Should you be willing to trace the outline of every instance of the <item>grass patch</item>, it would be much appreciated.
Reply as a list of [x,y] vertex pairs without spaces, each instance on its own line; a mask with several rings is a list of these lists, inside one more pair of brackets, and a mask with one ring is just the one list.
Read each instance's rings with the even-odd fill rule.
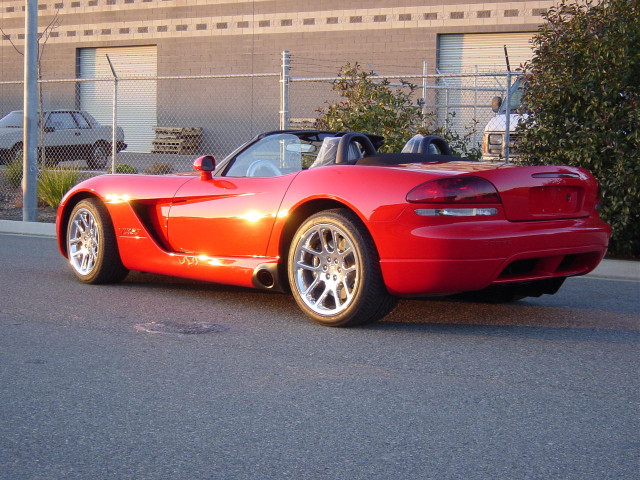
[[23,176],[23,166],[22,162],[12,161],[6,164],[5,176],[7,180],[10,185],[16,188],[20,188]]
[[53,208],[57,208],[63,196],[68,190],[79,182],[79,175],[77,170],[65,168],[56,168],[42,171],[38,180],[38,198]]

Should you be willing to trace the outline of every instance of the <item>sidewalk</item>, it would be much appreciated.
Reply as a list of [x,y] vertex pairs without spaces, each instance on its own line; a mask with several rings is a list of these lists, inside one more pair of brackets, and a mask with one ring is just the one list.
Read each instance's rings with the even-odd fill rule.
[[[596,278],[635,281],[640,282],[640,261],[614,260],[604,259],[595,270],[587,275]],[[0,220],[0,233],[5,233],[23,235],[49,237],[55,237],[55,225],[52,223],[15,221],[9,220]]]

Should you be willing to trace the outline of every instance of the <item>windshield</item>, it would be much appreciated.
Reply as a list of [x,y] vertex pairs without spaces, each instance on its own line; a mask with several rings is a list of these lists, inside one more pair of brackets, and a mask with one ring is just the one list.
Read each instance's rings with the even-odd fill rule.
[[19,111],[13,111],[1,119],[0,120],[0,128],[4,127],[5,128],[23,128],[23,113]]
[[[524,89],[523,83],[520,78],[512,85],[509,94],[509,113],[515,113],[523,109],[524,105],[522,103],[522,97]],[[506,100],[501,107],[500,113],[506,113]]]
[[297,135],[286,133],[267,136],[249,147],[236,157],[225,175],[238,177],[247,176],[275,176],[298,171],[305,168],[316,159],[318,147],[322,142],[318,139],[301,139]]

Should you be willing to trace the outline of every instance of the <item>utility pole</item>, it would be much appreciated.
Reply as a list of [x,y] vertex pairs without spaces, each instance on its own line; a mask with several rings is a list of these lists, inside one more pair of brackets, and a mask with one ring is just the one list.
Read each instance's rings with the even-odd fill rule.
[[38,117],[37,73],[38,51],[38,0],[26,0],[25,17],[25,41],[24,66],[23,145],[23,180],[22,184],[23,194],[23,221],[29,221],[33,222],[37,220],[37,180],[38,168],[37,164],[38,148]]

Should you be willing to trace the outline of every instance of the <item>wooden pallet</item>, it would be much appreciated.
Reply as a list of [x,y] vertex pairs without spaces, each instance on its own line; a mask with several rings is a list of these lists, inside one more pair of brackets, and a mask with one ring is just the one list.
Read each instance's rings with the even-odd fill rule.
[[315,128],[315,124],[318,119],[312,118],[291,118],[289,124],[289,128],[293,130],[311,130]]
[[168,137],[179,138],[193,136],[200,136],[202,132],[201,127],[153,127],[157,137]]
[[153,127],[156,134],[156,139],[152,141],[153,146],[152,153],[194,154],[199,146],[202,131],[201,127]]

